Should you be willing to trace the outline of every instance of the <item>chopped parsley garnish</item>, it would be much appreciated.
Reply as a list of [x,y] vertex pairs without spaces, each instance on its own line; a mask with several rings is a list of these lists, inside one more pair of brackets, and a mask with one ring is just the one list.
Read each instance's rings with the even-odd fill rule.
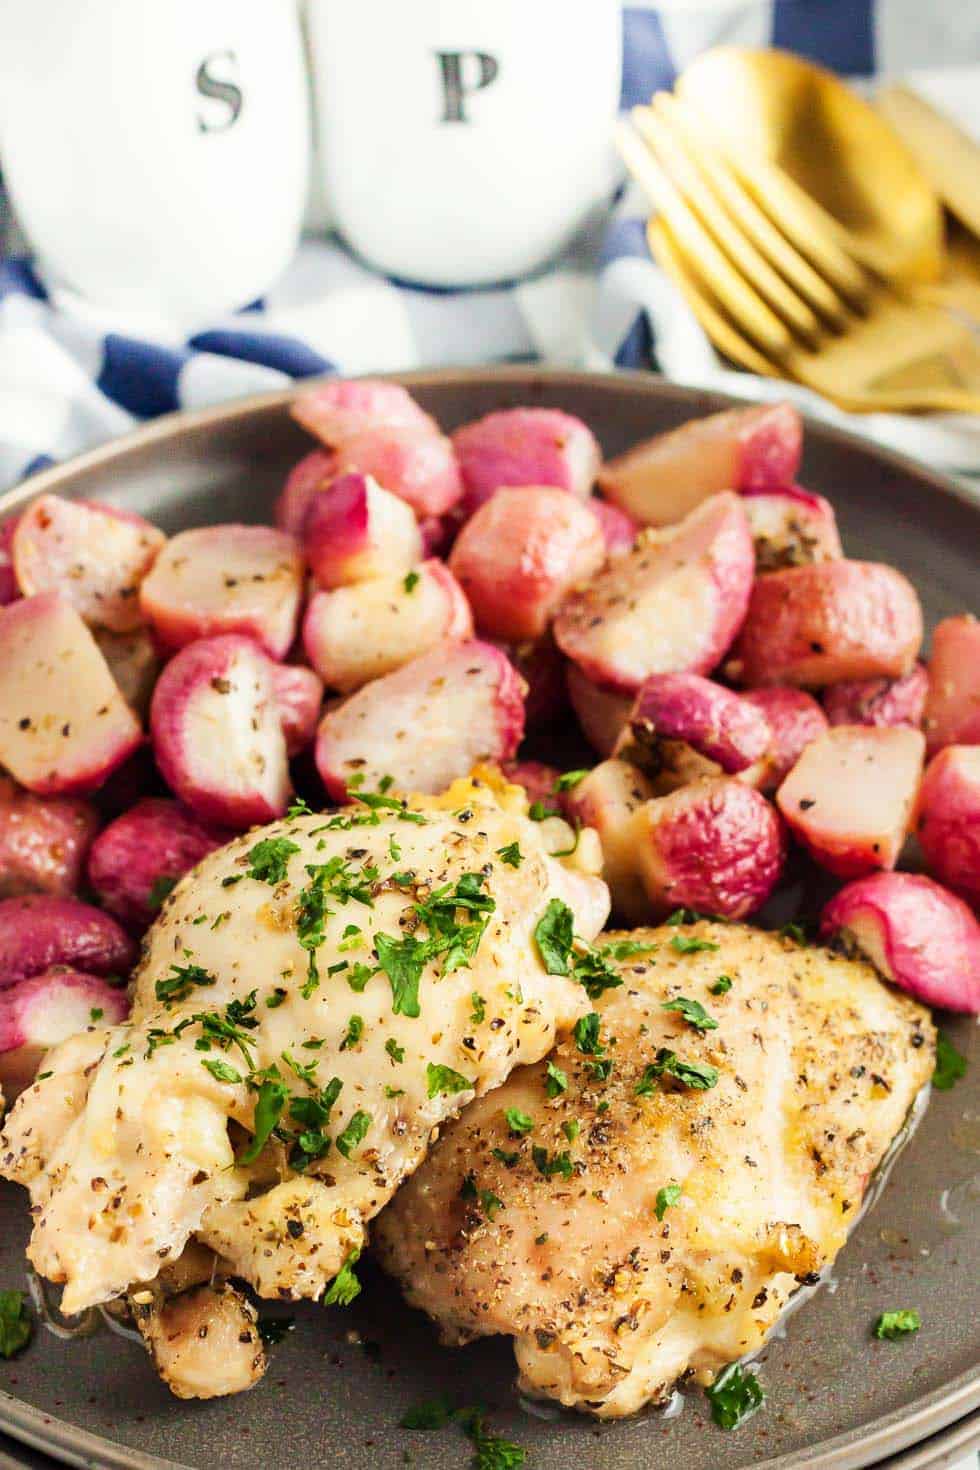
[[417,1018],[420,1013],[418,990],[422,973],[429,960],[442,957],[440,973],[444,976],[468,965],[476,953],[496,905],[494,899],[482,890],[486,879],[482,873],[464,873],[455,884],[445,884],[412,907],[414,922],[427,928],[428,937],[422,941],[413,933],[397,939],[380,932],[374,934],[374,943],[380,966],[388,977],[392,988],[394,1013]]
[[362,1142],[371,1125],[372,1119],[371,1114],[362,1110],[357,1110],[354,1114],[336,1140],[337,1149],[344,1157],[349,1159],[352,1151]]
[[725,994],[731,990],[733,983],[731,977],[726,974],[722,974],[718,978],[709,988],[711,994],[717,996]]
[[718,1029],[718,1021],[710,1015],[699,1002],[686,997],[681,996],[662,1004],[662,1009],[680,1014],[686,1022],[701,1033],[710,1030]]
[[726,1430],[735,1429],[748,1420],[765,1402],[765,1394],[755,1374],[735,1363],[726,1366],[717,1376],[713,1385],[706,1389],[706,1395],[711,1405],[713,1421],[720,1427]]
[[496,1147],[491,1150],[491,1156],[509,1168],[513,1167],[517,1163],[519,1156],[518,1151],[507,1151]]
[[485,1189],[481,1189],[478,1194],[479,1202],[484,1214],[488,1220],[493,1221],[498,1210],[504,1208],[504,1202],[492,1191]]
[[203,1058],[201,1064],[215,1079],[221,1082],[233,1084],[240,1084],[243,1080],[241,1075],[234,1067],[218,1058]]
[[489,1432],[479,1411],[474,1409],[462,1420],[462,1427],[474,1446],[473,1470],[518,1470],[526,1462],[527,1452],[515,1443]]
[[165,875],[161,875],[154,879],[149,891],[147,899],[147,906],[154,911],[158,911],[174,889],[179,881],[178,877]]
[[391,1038],[385,1042],[385,1051],[393,1063],[400,1063],[404,1062],[405,1054],[404,1048],[398,1044],[394,1038]]
[[658,1189],[655,1206],[655,1214],[658,1221],[662,1221],[667,1210],[676,1204],[680,1198],[682,1193],[681,1185],[671,1184]]
[[600,1039],[601,1020],[597,1012],[592,1012],[576,1021],[573,1031],[573,1035],[578,1049],[583,1053],[593,1055],[601,1054],[603,1049]]
[[420,1015],[418,993],[421,976],[425,966],[431,956],[429,945],[411,935],[396,940],[379,931],[374,937],[374,944],[380,966],[390,981],[393,999],[392,1012],[414,1018]]
[[932,1078],[932,1084],[938,1090],[944,1091],[949,1090],[965,1075],[967,1068],[967,1060],[956,1048],[944,1033],[940,1031],[937,1038],[935,1069]]
[[202,967],[196,964],[180,965],[172,963],[170,976],[155,983],[155,994],[158,1001],[168,1004],[186,999],[194,988],[210,986],[216,983],[215,977]]
[[518,841],[514,841],[496,850],[496,855],[499,856],[502,862],[516,869],[520,867],[523,857]]
[[267,1075],[257,1084],[258,1095],[253,1118],[253,1137],[250,1144],[237,1158],[239,1164],[249,1165],[255,1162],[279,1121],[288,1098],[288,1089],[277,1069],[271,1068],[272,1075]]
[[584,988],[590,999],[595,1000],[607,990],[619,987],[623,984],[622,978],[601,951],[589,946],[584,953],[575,954],[572,966],[572,975]]
[[400,1427],[414,1431],[430,1431],[442,1429],[449,1423],[453,1415],[451,1404],[445,1395],[441,1395],[435,1399],[421,1402],[413,1406],[405,1413],[400,1421]]
[[91,1009],[89,1015],[90,1023],[95,1024],[104,1017],[104,1009],[95,1007]]
[[572,789],[590,774],[590,769],[578,769],[566,772],[560,775],[555,782],[554,789],[557,793]]
[[[349,986],[355,993],[362,993],[367,983],[375,974],[379,973],[380,967],[367,965],[361,962],[337,968],[335,972],[340,972],[340,968],[346,968],[346,979]],[[328,973],[335,971],[334,966]]]
[[31,1317],[22,1292],[18,1290],[2,1290],[0,1294],[0,1354],[8,1360],[23,1349],[31,1339],[33,1329]]
[[296,796],[287,810],[286,815],[286,820],[294,820],[301,817],[314,814],[312,809],[304,798]]
[[404,578],[403,583],[404,590],[407,594],[411,594],[421,578],[416,570],[410,570]]
[[389,1085],[385,1085],[384,1090],[385,1097],[389,1099],[393,1099],[404,1095],[404,1089],[396,1088]]
[[516,1107],[510,1107],[505,1110],[505,1117],[511,1133],[520,1136],[532,1131],[534,1124],[532,1117]]
[[428,1063],[426,1069],[428,1098],[444,1094],[454,1094],[474,1088],[474,1083],[453,1069],[445,1065]]
[[248,854],[249,863],[248,876],[271,885],[275,885],[287,879],[288,859],[300,850],[299,846],[288,838],[279,836],[262,839],[253,846]]
[[614,960],[621,961],[634,956],[652,952],[657,948],[656,944],[646,943],[633,940],[621,940],[600,947],[599,953]]
[[568,1079],[566,1073],[549,1060],[546,1065],[546,1093],[549,1098],[554,1098],[565,1092],[568,1086]]
[[920,1313],[915,1309],[901,1309],[882,1313],[873,1327],[873,1335],[879,1340],[894,1340],[917,1332],[921,1326]]
[[358,1015],[352,1015],[348,1021],[347,1028],[339,1046],[340,1051],[350,1049],[357,1045],[363,1033],[364,1027],[364,1022],[362,1017]]
[[601,1059],[592,1058],[586,1059],[585,1066],[594,1081],[607,1081],[613,1069],[613,1059],[606,1057]]
[[696,1090],[709,1090],[717,1085],[719,1074],[715,1068],[706,1064],[686,1062],[676,1056],[674,1052],[661,1048],[658,1052],[655,1062],[648,1064],[636,1089],[636,1095],[649,1095],[655,1092],[657,1082],[665,1076],[674,1078],[685,1087]]
[[380,784],[383,789],[376,792],[366,792],[359,789],[359,777],[353,777],[347,784],[349,797],[367,808],[367,813],[345,817],[340,813],[327,826],[345,829],[351,825],[377,825],[380,819],[375,814],[380,810],[390,810],[396,813],[399,820],[421,825],[427,825],[427,820],[423,813],[410,810],[404,800],[385,794],[392,783],[391,777],[384,777]]
[[562,1127],[562,1132],[569,1142],[572,1143],[577,1139],[581,1130],[581,1126],[577,1118],[563,1122]]
[[574,916],[570,907],[560,899],[552,897],[534,931],[534,935],[545,970],[548,974],[568,975],[574,937]]
[[475,991],[471,993],[470,999],[472,1008],[469,1019],[472,1024],[477,1025],[481,1024],[485,1021],[486,1013],[486,1003],[484,997]]
[[346,1257],[340,1270],[327,1289],[322,1300],[324,1305],[348,1306],[360,1294],[362,1287],[353,1269],[361,1254],[360,1248],[354,1248]]
[[677,954],[688,954],[700,952],[716,952],[721,946],[716,942],[694,936],[674,935],[670,942],[670,946]]
[[278,1345],[295,1329],[295,1319],[291,1317],[277,1317],[259,1316],[257,1323],[258,1330],[261,1341],[267,1346]]
[[373,908],[373,886],[379,879],[378,869],[371,864],[355,869],[350,862],[337,856],[322,865],[307,864],[305,870],[311,881],[298,895],[296,932],[299,943],[308,953],[308,976],[300,994],[308,999],[319,985],[320,979],[315,952],[324,942],[324,922],[334,911],[329,905],[329,899],[344,904],[352,900]]
[[808,936],[804,925],[798,922],[791,922],[782,926],[778,931],[779,937],[791,940],[801,946],[806,946],[808,942]]
[[285,1000],[288,993],[286,988],[280,986],[275,988],[271,994],[266,999],[265,1004],[267,1008],[275,1009],[281,1006]]
[[548,1152],[543,1146],[532,1146],[532,1158],[535,1165],[541,1175],[546,1178],[550,1178],[557,1174],[567,1181],[571,1179],[574,1169],[570,1156],[567,1150],[549,1156]]
[[664,921],[666,925],[674,927],[692,924],[711,919],[712,916],[703,914],[690,908],[682,907],[673,911]]
[[556,817],[561,815],[560,811],[556,808],[552,807],[547,807],[541,800],[537,800],[529,805],[528,815],[529,819],[536,822],[540,822],[551,817]]

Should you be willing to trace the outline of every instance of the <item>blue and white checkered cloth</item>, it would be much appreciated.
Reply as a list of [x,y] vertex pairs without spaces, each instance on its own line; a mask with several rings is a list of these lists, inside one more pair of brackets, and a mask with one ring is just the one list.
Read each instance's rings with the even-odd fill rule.
[[[45,281],[16,247],[0,260],[0,490],[50,462],[89,448],[159,413],[200,406],[286,385],[291,380],[335,371],[350,374],[468,363],[540,360],[565,365],[656,367],[672,379],[759,396],[785,395],[787,388],[725,369],[671,286],[649,259],[642,222],[642,202],[630,197],[595,220],[558,264],[525,280],[497,288],[442,292],[410,287],[377,275],[351,256],[337,239],[306,239],[283,277],[258,301],[188,337],[165,322],[118,318]],[[624,7],[623,107],[648,99],[705,48],[722,42],[789,47],[848,75],[864,77],[953,64],[962,70],[938,73],[928,93],[972,128],[980,130],[980,6],[973,0],[703,0],[663,0]],[[953,468],[980,472],[980,422],[869,417],[859,421],[865,432]],[[799,389],[804,406],[843,420],[830,407]]]

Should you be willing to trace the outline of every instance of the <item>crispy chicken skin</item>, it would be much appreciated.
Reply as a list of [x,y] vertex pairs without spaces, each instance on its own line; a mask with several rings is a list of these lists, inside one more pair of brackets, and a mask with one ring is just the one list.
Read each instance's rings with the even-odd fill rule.
[[[387,807],[294,817],[246,834],[209,856],[178,885],[146,938],[130,1023],[76,1037],[48,1055],[44,1077],[21,1096],[8,1118],[0,1149],[1,1173],[29,1187],[35,1219],[28,1255],[41,1274],[64,1285],[63,1309],[70,1314],[148,1282],[194,1238],[225,1258],[228,1271],[270,1298],[317,1298],[365,1238],[365,1226],[424,1157],[433,1129],[475,1095],[500,1084],[516,1064],[537,1060],[588,1005],[582,987],[567,977],[545,974],[532,933],[551,897],[561,897],[575,910],[577,933],[594,938],[609,911],[602,880],[548,857],[538,826],[477,782],[461,782],[442,797],[418,801],[421,822]],[[478,891],[494,901],[476,950],[443,973],[442,958],[426,960],[418,984],[418,1015],[394,1012],[395,983],[375,967],[374,936],[426,938],[416,907],[441,886],[452,890],[465,873],[479,875]],[[240,1161],[257,1121],[263,1076],[284,1089],[278,1129],[252,1164]],[[321,943],[307,905],[306,941],[314,946],[319,982],[313,989],[301,922],[312,869],[324,872]],[[256,877],[249,854],[268,838],[285,867]],[[518,869],[504,862],[498,851],[517,842],[523,857]],[[330,1117],[310,1120],[309,1107],[327,1103]],[[307,1110],[300,1121],[292,1114],[298,1098]],[[312,1136],[314,1158],[301,1157]]]
[[[570,1036],[549,1059],[567,1079],[567,1088],[549,1099],[545,1062],[522,1068],[446,1128],[426,1161],[375,1223],[374,1243],[411,1303],[430,1312],[450,1345],[497,1332],[513,1334],[522,1390],[604,1417],[621,1417],[668,1396],[676,1379],[690,1369],[704,1376],[761,1345],[789,1297],[833,1259],[858,1216],[865,1187],[934,1067],[934,1030],[926,1010],[880,981],[870,966],[738,925],[702,923],[603,936],[599,944],[648,943],[651,949],[616,962],[624,984],[599,999],[601,1055],[584,1053]],[[717,1073],[717,1085],[696,1089],[668,1071],[644,1076],[660,1049]],[[682,996],[701,1003],[718,1028],[701,1030],[663,1004]],[[525,1133],[508,1126],[504,1109],[517,1109],[533,1122]],[[658,1201],[659,1190],[680,1185],[677,1202]],[[710,991],[723,974],[732,981],[725,994]],[[693,939],[711,946],[681,953]]]

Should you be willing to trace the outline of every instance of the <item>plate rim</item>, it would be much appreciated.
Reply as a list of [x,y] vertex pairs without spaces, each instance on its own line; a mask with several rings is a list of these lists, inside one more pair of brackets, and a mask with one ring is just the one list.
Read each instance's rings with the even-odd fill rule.
[[[861,1470],[961,1423],[980,1406],[980,1363],[946,1384],[904,1406],[807,1449],[760,1462],[756,1470]],[[337,375],[327,374],[268,392],[240,397],[202,408],[171,412],[34,474],[0,495],[0,515],[7,515],[44,493],[56,493],[77,477],[93,470],[110,469],[130,456],[180,437],[213,429],[227,429],[254,416],[285,410],[297,395]],[[498,383],[515,387],[545,384],[644,395],[681,404],[697,405],[700,413],[758,404],[760,400],[668,381],[657,374],[641,371],[603,372],[528,364],[409,370],[356,375],[401,383],[412,390]],[[0,1429],[19,1441],[72,1465],[110,1470],[188,1470],[181,1462],[163,1459],[80,1428],[0,1389]],[[913,457],[882,446],[866,436],[803,413],[806,429],[825,440],[868,456],[927,485],[980,519],[980,501],[966,486]]]

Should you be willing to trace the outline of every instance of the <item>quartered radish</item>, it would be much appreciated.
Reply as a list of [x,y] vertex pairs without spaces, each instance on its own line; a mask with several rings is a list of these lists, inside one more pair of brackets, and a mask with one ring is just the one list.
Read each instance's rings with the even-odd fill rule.
[[480,640],[440,646],[370,684],[324,715],[317,738],[316,765],[330,797],[344,801],[352,778],[360,777],[363,790],[374,790],[389,776],[398,792],[441,792],[457,777],[465,776],[478,761],[502,762],[514,757],[524,730],[523,681],[501,650]]
[[922,768],[926,741],[920,732],[906,728],[837,725],[810,743],[777,792],[776,802],[795,836],[820,864],[841,877],[855,877],[877,869],[889,869],[895,866],[908,832]]
[[141,589],[141,605],[159,646],[170,653],[198,639],[238,633],[252,638],[274,658],[283,658],[293,642],[302,594],[303,562],[296,539],[270,527],[229,523],[188,530],[172,538]]
[[98,814],[88,802],[70,797],[41,797],[21,789],[8,779],[0,778],[0,898],[32,892],[45,892],[65,896],[77,891],[86,854],[98,828]]
[[580,419],[559,410],[540,408],[515,408],[494,412],[457,430],[452,437],[464,486],[464,504],[472,512],[501,487],[554,486],[584,499],[590,495],[601,460],[601,452],[593,433]]
[[778,490],[747,491],[742,497],[755,545],[757,570],[761,572],[841,558],[843,553],[833,508],[825,498],[794,485]]
[[410,505],[418,516],[442,516],[458,503],[464,490],[451,440],[428,429],[402,428],[386,425],[363,431],[343,440],[336,451],[336,474],[359,473],[370,476],[386,489]]
[[823,704],[830,725],[851,724],[921,727],[923,720],[929,685],[928,675],[924,665],[917,662],[908,673],[900,678],[847,681],[830,686],[823,692]]
[[8,1105],[18,1093],[31,1084],[47,1050],[92,1026],[109,1027],[124,1021],[130,1011],[126,990],[113,987],[100,977],[72,968],[54,968],[0,992],[0,1083]]
[[594,497],[585,502],[599,521],[605,543],[607,557],[613,557],[631,549],[641,528],[637,521],[617,506],[607,501]]
[[304,456],[292,469],[276,502],[274,513],[275,523],[279,529],[298,538],[302,535],[306,515],[310,505],[319,491],[327,488],[336,475],[336,459],[332,452],[316,449]]
[[610,757],[626,724],[633,704],[633,695],[607,691],[590,681],[575,663],[569,662],[566,668],[567,690],[572,707],[585,737],[597,752],[604,757]]
[[647,679],[639,689],[616,752],[642,768],[650,778],[657,794],[664,794],[702,776],[730,774],[758,786],[766,773],[764,760],[772,745],[772,732],[765,714],[734,692],[697,674],[656,674]]
[[320,587],[328,589],[408,571],[422,559],[422,538],[414,515],[407,503],[362,474],[349,474],[338,479],[315,497],[304,520],[303,547],[312,574]]
[[75,898],[45,894],[31,894],[0,900],[0,989],[59,965],[75,966],[93,974],[124,977],[135,962],[137,950],[133,940],[110,915]]
[[414,400],[402,385],[375,379],[338,379],[327,381],[300,392],[291,405],[291,416],[305,429],[329,447],[334,447],[357,433],[375,428],[404,427],[438,432],[435,422]]
[[946,746],[930,761],[920,786],[916,818],[916,832],[928,868],[936,878],[980,908],[980,744]]
[[609,888],[614,912],[629,922],[639,923],[650,917],[651,907],[640,877],[638,828],[639,812],[653,795],[653,788],[643,773],[624,760],[610,759],[600,763],[564,795],[564,809],[569,819],[594,830],[598,834],[603,856],[603,878]]
[[275,699],[286,743],[287,753],[291,758],[307,747],[314,740],[323,700],[323,682],[314,670],[301,665],[276,664],[270,669]]
[[823,709],[813,696],[802,690],[788,686],[770,686],[743,692],[742,701],[755,705],[765,716],[769,724],[772,738],[766,761],[767,767],[759,788],[768,793],[777,788],[795,764],[806,747],[828,728],[828,721]]
[[930,754],[949,744],[980,744],[980,621],[969,614],[942,620],[933,632],[931,653],[928,662],[929,688],[924,723]]
[[270,660],[249,638],[231,635],[194,642],[177,654],[165,668],[157,684],[151,706],[151,735],[157,764],[170,789],[202,820],[238,830],[284,815],[291,791],[286,746]]
[[229,840],[231,834],[203,822],[177,801],[161,798],[145,798],[106,826],[94,842],[88,857],[87,880],[102,906],[136,932],[141,932],[152,922],[175,883],[209,853]]
[[554,632],[559,646],[595,684],[624,693],[634,693],[650,674],[669,672],[707,673],[719,662],[741,625],[752,587],[754,555],[747,521],[740,497],[729,491],[704,502],[681,523],[662,531],[645,530],[632,550],[612,560],[592,581],[569,596],[555,619]]

